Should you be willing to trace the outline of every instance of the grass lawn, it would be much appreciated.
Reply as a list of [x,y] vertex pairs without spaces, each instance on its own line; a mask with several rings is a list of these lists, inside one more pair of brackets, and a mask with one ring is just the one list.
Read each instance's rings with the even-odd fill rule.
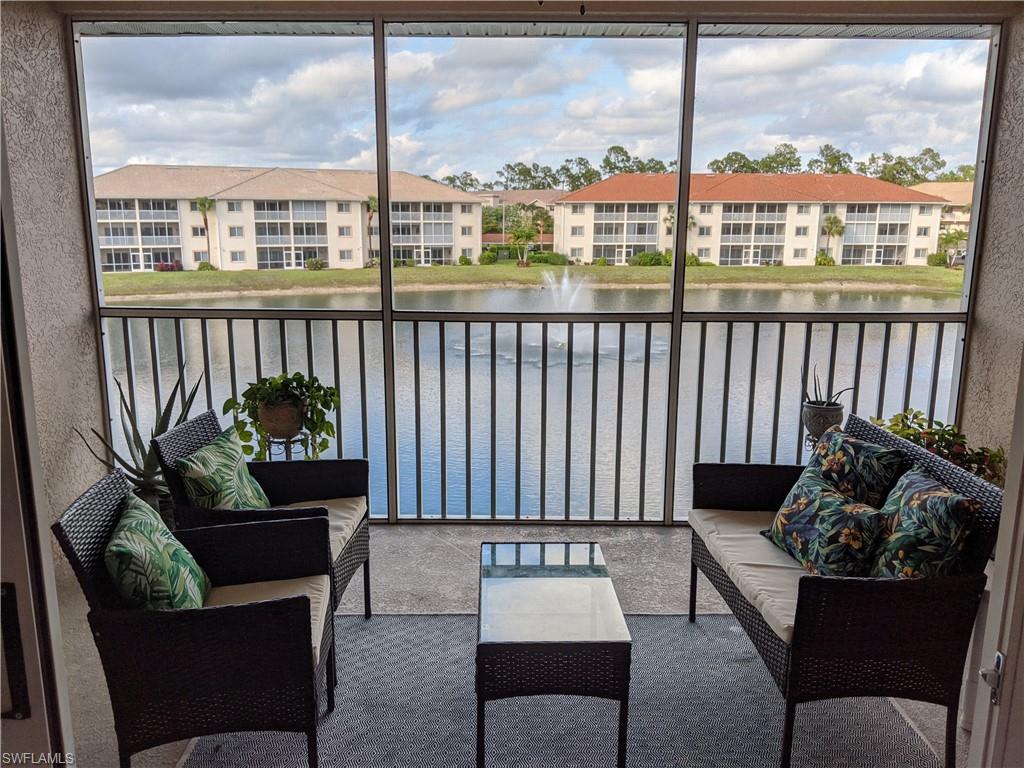
[[[108,273],[102,277],[107,297],[147,294],[166,295],[221,292],[373,288],[379,284],[379,271],[375,269],[332,269],[319,271],[291,270],[266,270],[142,273]],[[853,283],[934,293],[960,294],[964,272],[936,267],[809,267],[692,267],[686,270],[686,284],[724,286],[740,284],[774,286]],[[509,263],[484,266],[436,266],[427,268],[405,267],[393,269],[396,287],[412,289],[416,286],[537,285],[544,283],[544,273],[551,270],[559,274],[566,268],[541,265],[521,268]],[[618,267],[568,266],[571,274],[600,285],[668,285],[671,267]]]

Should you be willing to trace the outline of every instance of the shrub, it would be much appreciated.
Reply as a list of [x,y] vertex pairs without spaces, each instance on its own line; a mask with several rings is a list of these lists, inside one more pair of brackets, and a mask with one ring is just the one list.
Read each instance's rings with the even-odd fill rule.
[[184,270],[181,260],[176,260],[172,262],[157,262],[154,266],[154,271],[161,272],[175,272]]
[[403,267],[407,265],[406,261],[400,258],[393,258],[393,267]]
[[948,261],[946,255],[942,253],[937,252],[935,253],[931,253],[927,255],[927,263],[929,266],[940,267],[944,267],[948,266]]
[[595,266],[608,266],[608,262],[606,258],[602,256],[598,258],[597,262],[594,262]]
[[659,252],[641,252],[632,255],[629,259],[630,266],[661,266],[665,264],[663,255]]
[[458,265],[463,266],[467,266],[472,264],[471,258],[465,255],[460,255],[458,258]]
[[197,267],[197,271],[217,271],[217,267],[216,267],[208,261],[204,261],[199,263]]
[[325,269],[327,265],[325,260],[317,257],[306,258],[304,262],[304,269],[312,271],[319,271]]
[[696,254],[689,252],[685,253],[685,267],[696,267],[703,266],[705,263],[698,258]]
[[835,266],[835,259],[823,250],[819,250],[815,257],[815,266]]
[[529,262],[536,264],[546,264],[560,266],[566,265],[569,261],[566,255],[554,252],[536,252],[529,255]]
[[925,414],[917,410],[910,409],[894,415],[889,420],[871,419],[874,423],[903,438],[1000,487],[1004,485],[1007,462],[1005,451],[1002,447],[994,448],[985,447],[973,448],[968,447],[965,435],[954,425],[936,421],[929,424]]
[[497,263],[498,257],[494,251],[485,251],[480,254],[479,263],[481,265],[493,265]]

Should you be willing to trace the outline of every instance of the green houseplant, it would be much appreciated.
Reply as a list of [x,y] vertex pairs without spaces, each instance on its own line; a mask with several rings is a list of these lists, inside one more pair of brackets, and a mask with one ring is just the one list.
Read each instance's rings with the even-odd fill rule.
[[246,455],[254,455],[257,460],[267,460],[269,453],[270,439],[297,440],[307,457],[317,459],[328,446],[330,438],[335,436],[335,427],[328,416],[340,405],[337,388],[322,384],[316,376],[307,377],[299,372],[262,378],[249,385],[238,400],[230,398],[224,402],[223,413],[233,412],[237,431]]
[[184,383],[179,378],[170,392],[149,434],[149,440],[143,439],[143,430],[137,412],[126,397],[121,384],[118,380],[114,380],[119,393],[121,426],[128,453],[121,453],[95,429],[90,430],[102,447],[103,454],[95,449],[78,429],[73,429],[93,456],[111,471],[119,466],[123,470],[134,487],[135,494],[159,512],[170,526],[173,522],[169,510],[169,492],[150,440],[163,434],[171,428],[186,422],[202,379],[201,375],[195,384],[185,396],[182,407],[172,423],[173,408]]
[[1004,485],[1007,462],[1005,451],[1002,447],[981,447],[973,448],[968,446],[966,436],[954,425],[936,421],[930,423],[923,412],[912,409],[892,415],[889,419],[871,419],[874,423],[903,438],[1000,487]]
[[[843,423],[843,406],[838,397],[853,388],[847,388],[833,392],[822,386],[815,366],[813,373],[813,397],[805,390],[801,411],[801,420],[811,439],[817,441],[823,433],[831,427]],[[806,371],[802,379],[807,382]]]

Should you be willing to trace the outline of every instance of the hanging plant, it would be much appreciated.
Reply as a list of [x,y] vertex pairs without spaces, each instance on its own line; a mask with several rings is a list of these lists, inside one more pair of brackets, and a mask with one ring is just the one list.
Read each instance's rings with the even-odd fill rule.
[[316,376],[307,377],[300,372],[262,378],[248,387],[241,395],[241,400],[230,398],[224,402],[223,413],[233,413],[237,432],[245,454],[259,460],[268,460],[271,440],[294,441],[300,445],[307,458],[318,459],[336,433],[329,415],[339,407],[338,389],[322,384]]

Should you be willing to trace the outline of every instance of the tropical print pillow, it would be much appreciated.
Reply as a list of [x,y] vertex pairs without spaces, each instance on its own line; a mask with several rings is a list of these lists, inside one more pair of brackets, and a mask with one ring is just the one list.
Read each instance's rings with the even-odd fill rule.
[[852,437],[842,432],[838,426],[833,426],[822,435],[806,467],[819,469],[821,475],[835,490],[860,502],[876,508],[881,507],[897,478],[904,468],[905,460],[899,450],[887,448]]
[[871,569],[873,549],[885,532],[883,515],[880,511],[840,493],[825,480],[815,468],[807,467],[787,497],[766,534],[777,545],[797,560],[809,573],[830,576],[866,576]]
[[957,573],[960,557],[971,531],[975,516],[981,508],[980,502],[952,491],[933,478],[920,465],[916,465],[902,476],[889,495],[882,510],[886,518],[886,530],[877,553],[871,576],[913,578],[947,575]]
[[263,509],[272,506],[263,490],[249,472],[236,430],[232,425],[211,442],[188,457],[177,460],[176,466],[181,475],[185,489],[191,500],[197,506],[210,509]]
[[201,608],[212,586],[207,575],[184,546],[175,538],[154,509],[133,494],[129,494],[124,503],[124,510],[105,549],[104,558],[105,565],[119,593],[131,603],[153,609]]

